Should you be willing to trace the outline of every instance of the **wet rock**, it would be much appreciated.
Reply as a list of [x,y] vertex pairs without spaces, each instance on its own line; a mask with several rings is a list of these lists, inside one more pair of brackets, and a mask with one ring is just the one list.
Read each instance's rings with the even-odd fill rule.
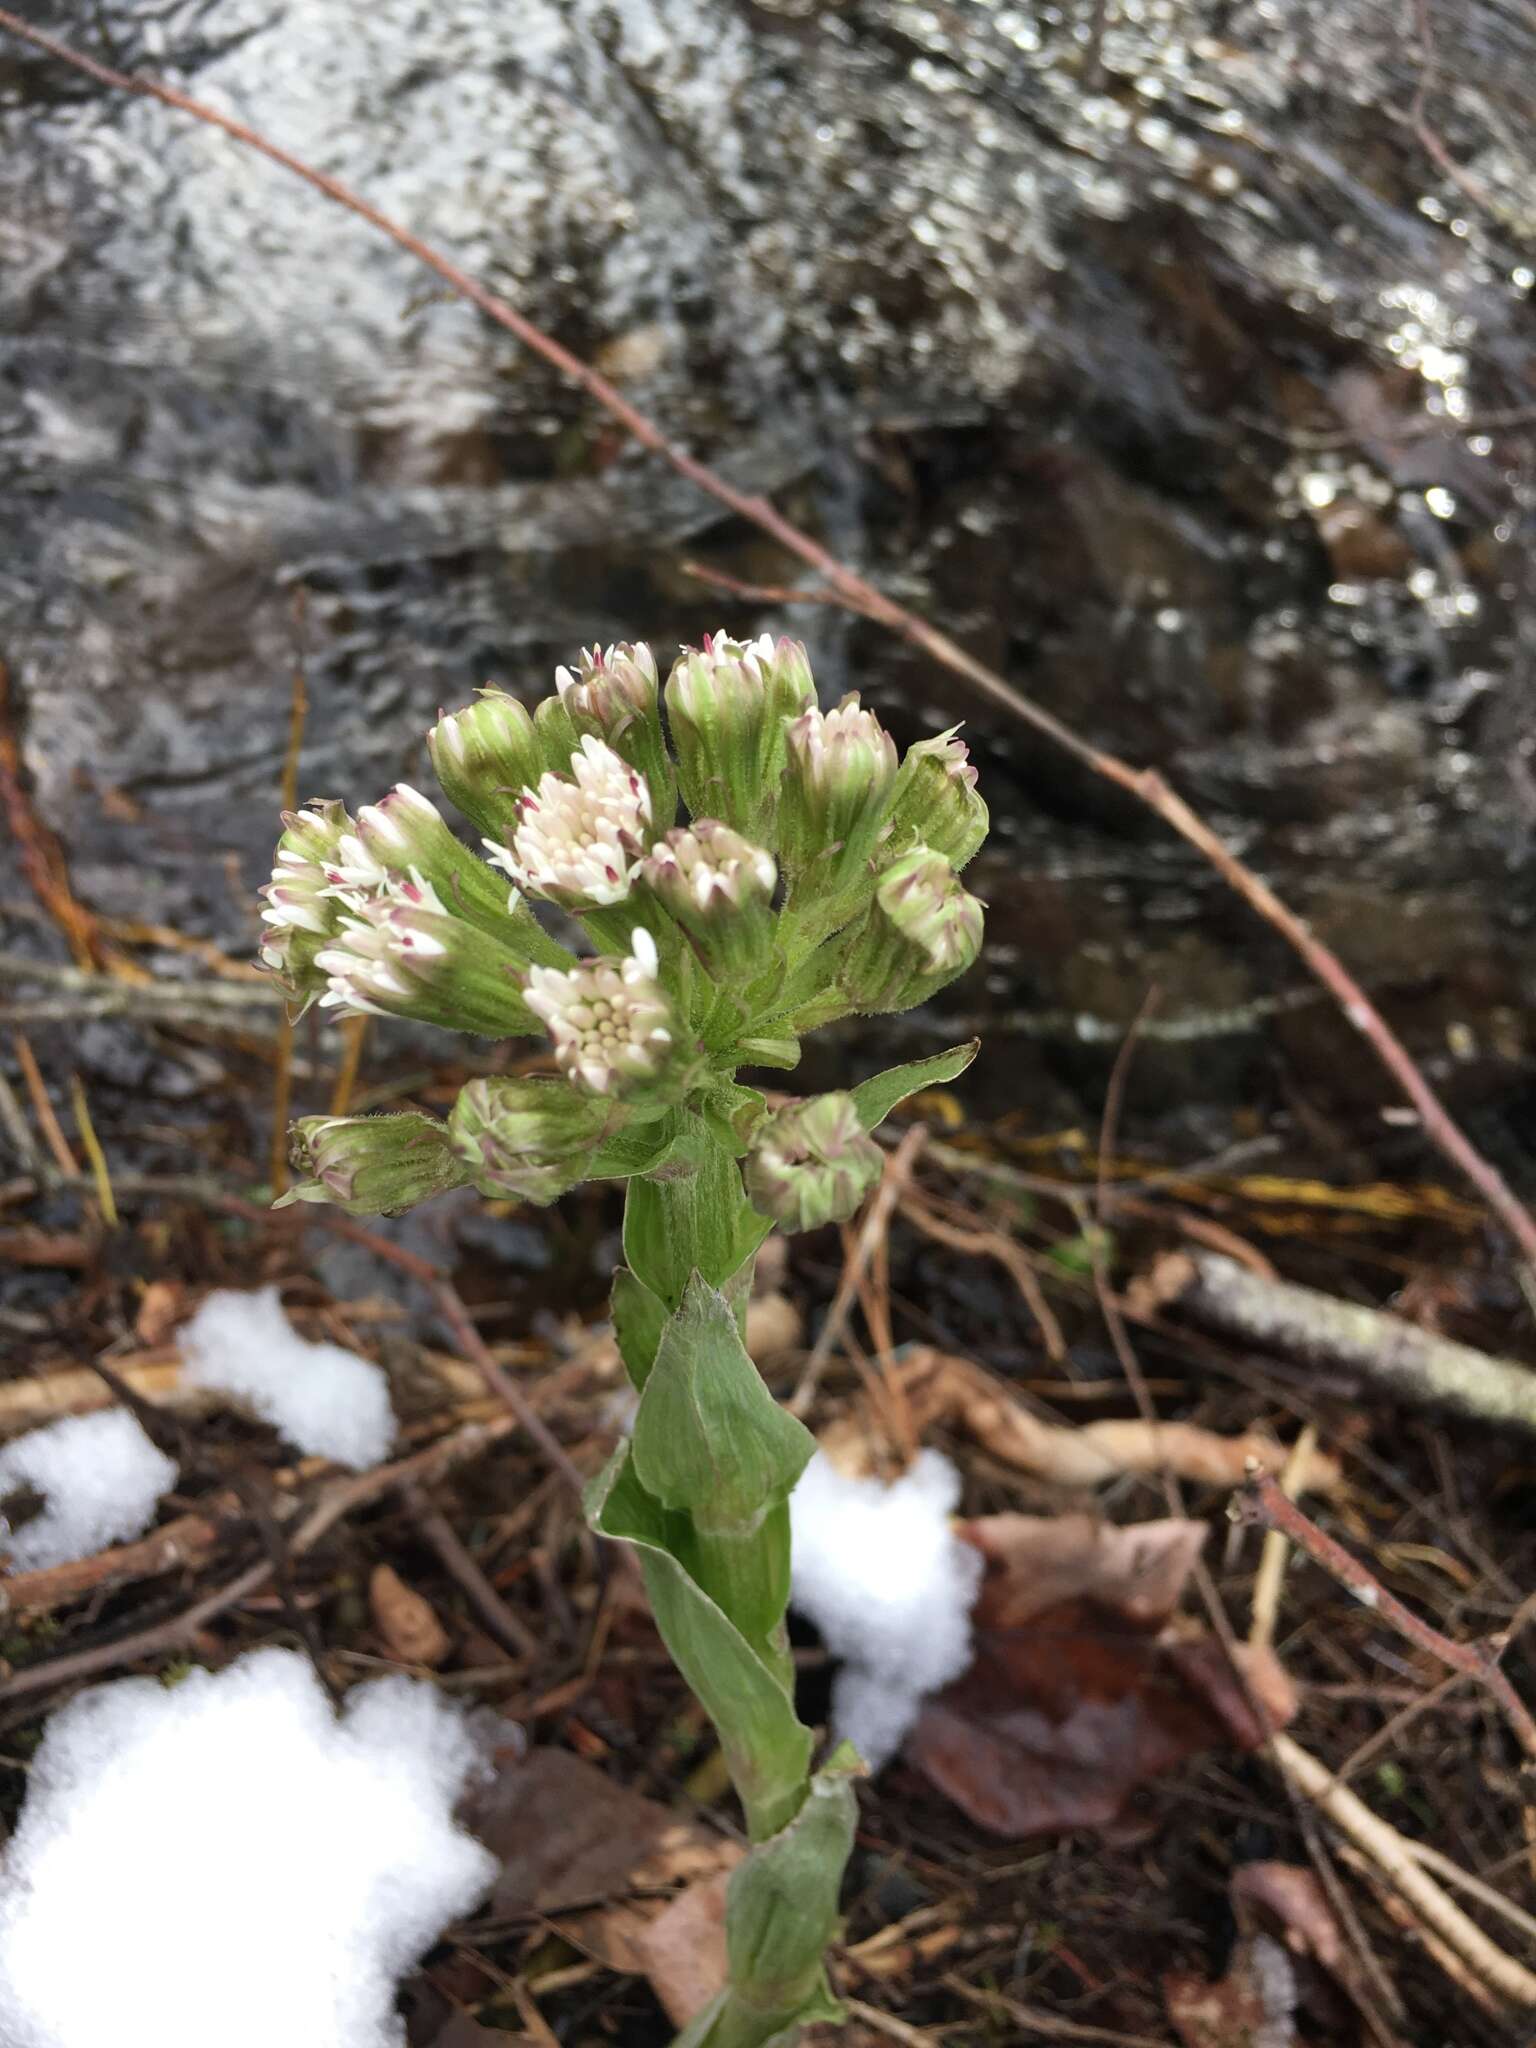
[[[379,0],[361,34],[350,0],[177,0],[160,10],[104,0],[89,29],[113,55],[241,110],[483,276],[735,478],[751,481],[1077,726],[1182,782],[1303,909],[1345,881],[1369,902],[1337,930],[1411,1007],[1437,973],[1458,986],[1486,963],[1520,1006],[1536,965],[1524,903],[1536,784],[1517,742],[1531,722],[1522,402],[1528,402],[1532,148],[1519,100],[1536,30],[1486,0],[1440,11],[1433,121],[1456,176],[1429,158],[1404,120],[1423,62],[1388,0],[1156,0],[1042,9],[712,0],[453,0],[436,10]],[[78,888],[99,907],[252,946],[250,895],[271,841],[295,663],[310,683],[302,789],[362,797],[423,769],[428,715],[492,676],[534,693],[577,642],[644,633],[665,643],[715,625],[721,602],[680,573],[685,551],[770,582],[794,568],[732,526],[394,247],[273,168],[153,104],[111,95],[10,48],[0,54],[0,650],[15,675],[39,806],[71,844]],[[1248,1017],[1226,1085],[1247,1088],[1295,970],[1131,802],[1082,776],[902,648],[820,609],[799,614],[830,695],[855,679],[902,730],[972,712],[1003,850],[988,879],[1013,984],[984,1002],[1066,1019],[1059,1045],[1110,1043],[1156,969],[1166,1016]],[[1447,889],[1481,905],[1474,920],[1401,918],[1402,896]],[[1198,940],[1148,932],[1177,904]]]

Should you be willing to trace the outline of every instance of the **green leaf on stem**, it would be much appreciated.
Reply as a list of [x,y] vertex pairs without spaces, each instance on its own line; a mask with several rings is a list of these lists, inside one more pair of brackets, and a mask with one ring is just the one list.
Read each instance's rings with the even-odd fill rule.
[[679,1120],[675,1112],[646,1122],[630,1125],[600,1145],[587,1164],[584,1179],[627,1179],[653,1171],[662,1162],[676,1141]]
[[928,1088],[944,1085],[963,1073],[976,1056],[980,1041],[974,1040],[926,1059],[902,1065],[870,1078],[851,1091],[861,1124],[866,1132],[872,1131],[905,1099]]
[[822,1957],[839,1929],[838,1901],[841,1879],[854,1839],[857,1810],[852,1780],[862,1768],[845,1745],[812,1780],[803,1806],[785,1829],[757,1846],[731,1876],[727,1894],[727,1934],[731,1987],[688,2027],[673,2048],[759,2048],[792,2029],[816,2021],[839,2021],[845,2016],[826,1980]]
[[796,1717],[788,1680],[771,1669],[711,1597],[694,1581],[675,1553],[689,1542],[688,1517],[668,1510],[646,1493],[636,1474],[630,1446],[625,1445],[588,1489],[587,1518],[596,1532],[637,1546],[657,1626],[685,1681],[704,1706],[717,1732],[754,1841],[775,1835],[793,1819],[804,1798],[813,1737]]
[[646,1490],[668,1508],[687,1510],[703,1530],[755,1530],[767,1508],[786,1499],[814,1451],[814,1438],[771,1395],[744,1347],[733,1311],[725,1296],[695,1274],[688,1283],[683,1303],[664,1328],[634,1424],[632,1447],[636,1473]]
[[616,1270],[611,1296],[611,1309],[617,1343],[629,1377],[638,1391],[643,1388],[652,1368],[668,1316],[665,1304],[626,1266]]
[[722,1288],[750,1261],[771,1228],[771,1222],[755,1212],[746,1198],[738,1165],[730,1149],[699,1118],[690,1116],[666,1159],[646,1177],[629,1181],[624,1220],[624,1251],[629,1268],[674,1312],[681,1306],[690,1276],[696,1269],[712,1287]]

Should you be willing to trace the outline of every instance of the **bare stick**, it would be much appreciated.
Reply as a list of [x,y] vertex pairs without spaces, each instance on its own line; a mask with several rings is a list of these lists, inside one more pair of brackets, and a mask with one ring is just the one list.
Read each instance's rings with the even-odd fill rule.
[[1327,1768],[1285,1734],[1274,1734],[1262,1754],[1272,1760],[1296,1791],[1316,1804],[1320,1811],[1376,1864],[1431,1932],[1475,1971],[1480,1980],[1508,2002],[1529,2008],[1536,2005],[1536,1975],[1503,1951],[1452,1901],[1416,1859],[1413,1845],[1334,1778]]
[[1479,1420],[1536,1432],[1536,1374],[1528,1366],[1495,1357],[1424,1331],[1399,1317],[1292,1283],[1266,1279],[1220,1253],[1167,1253],[1130,1292],[1140,1313],[1176,1304],[1201,1320],[1310,1363],[1348,1368],[1396,1396],[1452,1409]]
[[897,1148],[885,1161],[881,1182],[867,1208],[851,1257],[847,1259],[832,1303],[788,1406],[791,1414],[802,1417],[808,1412],[827,1362],[844,1329],[861,1281],[876,1247],[889,1229],[891,1218],[928,1136],[925,1125],[915,1124],[908,1129]]
[[[1266,1530],[1251,1600],[1251,1619],[1248,1640],[1251,1647],[1272,1645],[1289,1549],[1286,1537],[1278,1529]],[[1307,1490],[1309,1469],[1317,1443],[1317,1427],[1308,1421],[1301,1432],[1280,1475],[1279,1486],[1287,1499],[1294,1500]]]
[[110,88],[154,99],[219,130],[285,169],[376,228],[596,402],[639,443],[717,503],[752,524],[817,573],[837,602],[899,635],[1102,777],[1148,807],[1201,854],[1256,913],[1278,931],[1342,1008],[1417,1112],[1426,1135],[1474,1186],[1517,1243],[1526,1261],[1536,1267],[1536,1222],[1498,1171],[1462,1132],[1412,1056],[1338,957],[1259,875],[1245,865],[1155,769],[1141,769],[1091,744],[933,625],[895,602],[843,564],[760,496],[738,489],[671,439],[604,377],[454,263],[344,185],[225,113],[159,82],[113,70],[0,7],[0,27]]
[[1272,1476],[1261,1474],[1252,1477],[1229,1509],[1235,1521],[1257,1523],[1281,1533],[1403,1637],[1451,1669],[1479,1681],[1497,1701],[1527,1756],[1536,1759],[1536,1722],[1499,1664],[1499,1649],[1485,1643],[1462,1643],[1451,1639],[1420,1618],[1382,1584],[1369,1569],[1323,1531],[1290,1499]]
[[[27,1667],[0,1683],[0,1701],[9,1700],[180,1647],[206,1623],[264,1586],[274,1576],[275,1566],[270,1556],[260,1560],[171,1620],[116,1640]],[[515,1424],[512,1417],[486,1422],[471,1422],[424,1449],[399,1460],[329,1483],[288,1544],[289,1557],[296,1559],[313,1547],[336,1523],[360,1507],[401,1485],[428,1482],[512,1432]]]
[[412,1484],[406,1494],[412,1516],[441,1563],[462,1588],[476,1612],[495,1639],[515,1655],[532,1660],[540,1654],[540,1639],[500,1597],[442,1512],[436,1508],[423,1488]]

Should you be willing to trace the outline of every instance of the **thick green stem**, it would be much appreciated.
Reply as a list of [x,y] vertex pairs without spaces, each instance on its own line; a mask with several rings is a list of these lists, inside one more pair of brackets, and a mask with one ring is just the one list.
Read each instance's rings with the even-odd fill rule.
[[615,1324],[627,1369],[641,1394],[633,1435],[592,1490],[588,1508],[595,1528],[638,1548],[658,1627],[684,1676],[712,1718],[743,1807],[754,1848],[733,1877],[728,1905],[729,1986],[681,2038],[687,2048],[752,2048],[796,2033],[802,2023],[841,2016],[825,1980],[824,1952],[836,1931],[838,1885],[852,1842],[854,1802],[846,1760],[811,1775],[812,1737],[793,1712],[793,1671],[785,1629],[790,1567],[789,1495],[814,1446],[807,1432],[775,1403],[745,1351],[741,1333],[753,1261],[768,1227],[746,1200],[737,1161],[719,1134],[693,1118],[654,1177],[630,1181],[625,1224],[626,1267],[615,1280]]

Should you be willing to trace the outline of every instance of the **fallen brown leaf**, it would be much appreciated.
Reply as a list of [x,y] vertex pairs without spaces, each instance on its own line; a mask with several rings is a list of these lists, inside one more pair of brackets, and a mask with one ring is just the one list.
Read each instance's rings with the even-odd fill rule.
[[452,1643],[429,1600],[407,1585],[392,1567],[382,1563],[375,1567],[369,1582],[369,1600],[374,1622],[389,1653],[403,1663],[435,1667],[447,1657]]
[[963,1531],[990,1563],[974,1612],[975,1656],[966,1674],[927,1703],[906,1746],[906,1756],[977,1824],[1008,1839],[1118,1824],[1136,1788],[1202,1750],[1226,1746],[1254,1748],[1294,1713],[1294,1697],[1272,1654],[1244,1652],[1241,1680],[1214,1638],[1181,1634],[1168,1624],[1207,1533],[1201,1524],[1171,1519],[1120,1529],[1081,1515],[1052,1519],[1004,1515],[969,1524]]
[[1276,1922],[1287,1946],[1295,1953],[1309,1955],[1331,1971],[1338,1971],[1346,1962],[1346,1949],[1341,1929],[1317,1875],[1309,1868],[1268,1860],[1245,1863],[1234,1872],[1229,1890],[1241,1918],[1251,1922],[1254,1915],[1243,1910],[1256,1908]]
[[[504,1860],[490,1903],[495,1915],[509,1918],[534,1913],[556,1919],[577,1940],[618,1970],[644,1974],[675,2021],[687,2020],[724,1982],[723,1885],[742,1853],[740,1847],[608,1777],[600,1768],[565,1751],[545,1746],[502,1770],[474,1802],[470,1821],[482,1840]],[[645,1895],[683,1886],[672,1898]]]
[[1059,1602],[1087,1598],[1118,1611],[1129,1620],[1151,1626],[1161,1625],[1173,1612],[1208,1534],[1203,1522],[1169,1517],[1141,1524],[1114,1525],[1086,1513],[1047,1518],[1002,1513],[963,1524],[959,1533],[982,1553],[990,1568],[975,1609],[977,1623],[996,1629],[1018,1628]]
[[634,1931],[630,1943],[670,2019],[681,2028],[711,2001],[727,1981],[726,1900],[730,1871],[724,1870],[688,1885],[651,1920]]

